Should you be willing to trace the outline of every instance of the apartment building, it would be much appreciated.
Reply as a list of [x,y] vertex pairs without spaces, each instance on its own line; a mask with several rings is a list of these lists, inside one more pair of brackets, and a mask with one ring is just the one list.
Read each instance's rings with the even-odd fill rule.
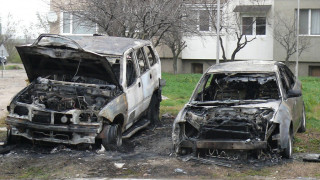
[[[222,19],[224,26],[221,35],[226,57],[230,59],[236,47],[237,43],[236,33],[244,34],[248,40],[252,40],[236,54],[235,60],[271,60],[284,61],[286,54],[285,49],[274,39],[275,20],[279,14],[288,18],[295,19],[297,10],[297,1],[293,0],[233,0],[222,6]],[[214,12],[216,6],[212,5],[213,11],[207,14],[208,8],[201,4],[191,6],[192,12],[198,23],[196,25],[202,36],[196,35],[189,35],[182,38],[186,42],[187,46],[181,53],[178,63],[178,73],[201,73],[216,62],[216,33],[213,26],[214,25],[210,17],[210,13]],[[320,61],[317,57],[317,48],[320,41],[320,0],[301,0],[300,27],[300,38],[307,38],[310,42],[310,47],[303,52],[300,57],[299,72],[299,76],[320,76]],[[93,34],[98,32],[98,26],[88,21],[79,20],[69,12],[62,12],[52,7],[51,11],[51,33],[67,35],[80,35]],[[166,47],[162,46],[157,48],[162,61],[162,70],[165,72],[173,72],[172,60],[170,51]],[[294,55],[289,58],[291,68],[294,69],[296,56]],[[220,61],[223,62],[222,53],[220,49]]]

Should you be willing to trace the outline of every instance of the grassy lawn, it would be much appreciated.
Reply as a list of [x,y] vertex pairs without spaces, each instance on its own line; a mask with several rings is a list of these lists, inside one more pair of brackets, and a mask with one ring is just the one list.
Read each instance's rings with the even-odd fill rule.
[[[305,104],[307,120],[307,132],[300,134],[298,133],[295,138],[295,152],[309,152],[320,153],[320,113],[320,78],[310,77],[300,77],[303,87],[303,96]],[[175,115],[182,109],[184,105],[189,99],[196,85],[201,77],[201,74],[181,74],[175,75],[164,73],[162,78],[166,80],[166,85],[163,89],[163,95],[169,98],[168,100],[163,100],[161,103],[160,112],[161,114],[168,113]]]
[[[20,66],[16,65],[5,65],[5,70],[17,70],[22,69]],[[2,66],[0,69],[2,70],[3,68]]]
[[170,99],[165,100],[161,101],[160,114],[169,113],[173,115],[177,115],[179,111],[183,108],[184,104],[189,100],[194,89],[196,85],[200,79],[202,75],[200,74],[180,74],[174,75],[166,73],[162,73],[162,78],[166,80],[166,85],[163,89],[163,90],[162,94]]

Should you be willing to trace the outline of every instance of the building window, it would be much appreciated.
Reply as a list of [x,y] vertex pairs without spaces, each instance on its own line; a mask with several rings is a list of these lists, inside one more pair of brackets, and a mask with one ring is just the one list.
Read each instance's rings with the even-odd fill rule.
[[299,34],[304,35],[320,35],[320,9],[301,9],[300,12],[299,30]]
[[92,22],[87,20],[83,20],[80,15],[78,16],[73,14],[69,12],[63,12],[62,15],[63,16],[62,19],[63,20],[62,25],[62,33],[65,34],[95,34],[96,32],[96,24]]
[[199,30],[202,31],[209,31],[210,29],[210,14],[208,10],[199,10]]
[[193,63],[191,64],[192,68],[192,73],[203,74],[203,64],[201,63]]
[[309,76],[320,77],[320,66],[309,66]]
[[242,33],[245,35],[266,35],[266,17],[242,17]]
[[199,8],[201,9],[195,9],[190,12],[190,18],[192,18],[196,20],[198,22],[194,25],[196,25],[198,30],[204,32],[208,32],[213,30],[213,21],[212,17],[215,17],[215,12],[217,12],[213,10],[209,10],[204,8]]

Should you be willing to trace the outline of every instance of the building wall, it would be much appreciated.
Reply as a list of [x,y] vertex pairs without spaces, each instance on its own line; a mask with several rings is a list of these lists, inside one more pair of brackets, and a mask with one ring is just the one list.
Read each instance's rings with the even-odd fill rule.
[[[307,50],[302,53],[299,59],[300,64],[299,67],[299,76],[308,76],[310,72],[309,73],[310,66],[318,66],[320,62],[319,52],[320,40],[320,36],[318,35],[300,35],[300,38],[310,39],[310,46]],[[281,17],[285,17],[294,18],[295,16],[295,11],[297,8],[297,1],[291,0],[275,0],[275,12],[277,12]],[[276,41],[274,41],[274,59],[279,61],[283,61],[285,57],[285,49]],[[318,0],[301,0],[300,7],[302,9],[320,9],[320,1]],[[295,54],[291,56],[290,60],[293,64],[296,60],[296,56]]]
[[[272,17],[273,11],[271,8],[268,14],[246,14],[242,13],[241,15],[254,16],[267,16],[267,20],[266,35],[247,36],[248,40],[256,37],[256,39],[249,43],[242,49],[237,53],[236,58],[238,60],[273,60],[273,38],[272,34],[273,30],[272,24],[273,26]],[[197,59],[201,60],[206,59],[216,59],[216,36],[214,32],[205,32],[203,37],[196,36],[190,37],[185,37],[188,46],[183,50],[182,55],[182,59]],[[237,22],[236,17],[237,19],[236,13],[232,12],[237,5],[254,5],[249,1],[243,1],[237,0],[235,1],[230,1],[230,4],[223,10],[224,18],[230,21],[230,29],[235,28],[238,24],[234,25],[235,22]],[[226,56],[229,60],[236,46],[236,39],[234,31],[231,34],[226,32],[221,32],[222,37],[226,53]],[[272,1],[267,0],[262,5],[272,5]],[[222,57],[222,53],[220,50],[220,60]]]

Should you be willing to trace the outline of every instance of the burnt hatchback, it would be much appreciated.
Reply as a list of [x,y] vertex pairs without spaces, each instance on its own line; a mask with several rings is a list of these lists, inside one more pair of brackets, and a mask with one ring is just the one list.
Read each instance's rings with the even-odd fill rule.
[[17,47],[25,68],[30,84],[15,96],[8,107],[9,114],[6,119],[9,135],[9,140],[19,136],[32,140],[71,144],[75,145],[84,143],[93,144],[99,142],[106,148],[116,148],[122,145],[122,138],[127,138],[151,123],[158,121],[159,113],[159,104],[161,100],[161,70],[159,57],[149,41],[125,38],[102,36],[72,36],[68,37],[48,34],[39,37],[34,44]]
[[282,63],[273,61],[242,61],[224,63],[210,67],[200,80],[190,100],[180,112],[174,121],[172,137],[175,151],[177,154],[181,155],[203,151],[215,152],[216,150],[235,151],[249,151],[260,152],[264,150],[280,152],[284,157],[289,158],[292,156],[292,149],[293,137],[296,132],[304,132],[306,123],[304,105],[301,90],[301,83],[292,73],[289,68]]

